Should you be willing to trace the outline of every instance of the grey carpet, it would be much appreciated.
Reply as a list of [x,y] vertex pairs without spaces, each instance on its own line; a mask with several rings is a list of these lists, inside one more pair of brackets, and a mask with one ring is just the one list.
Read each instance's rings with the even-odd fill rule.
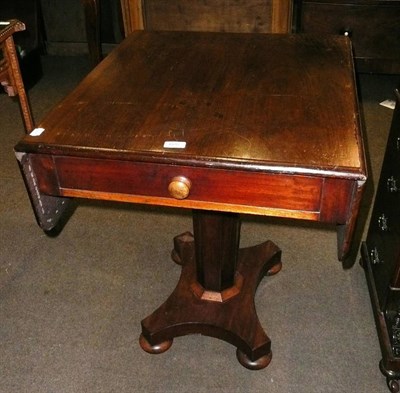
[[[0,97],[0,393],[157,392],[291,392],[302,393],[325,392],[387,392],[386,383],[378,368],[381,356],[363,271],[357,263],[350,269],[344,270],[336,258],[336,234],[333,228],[307,223],[257,217],[243,217],[241,244],[249,246],[270,238],[282,248],[284,266],[279,275],[262,280],[256,296],[258,315],[272,341],[273,359],[269,367],[261,371],[248,371],[237,363],[234,347],[224,342],[203,336],[188,336],[175,339],[172,348],[162,355],[149,355],[139,348],[140,321],[164,301],[176,284],[181,269],[169,259],[173,236],[192,228],[190,213],[172,209],[87,201],[81,203],[62,233],[56,238],[49,238],[37,227],[13,153],[13,147],[24,131],[17,103],[2,93]],[[363,216],[368,216],[375,184],[378,177],[393,111],[378,105],[380,101],[392,97],[399,78],[392,76],[362,75],[359,79],[368,153],[371,170],[369,196],[363,203]],[[47,57],[43,59],[44,77],[29,93],[36,120],[77,84],[89,69],[86,57]]]

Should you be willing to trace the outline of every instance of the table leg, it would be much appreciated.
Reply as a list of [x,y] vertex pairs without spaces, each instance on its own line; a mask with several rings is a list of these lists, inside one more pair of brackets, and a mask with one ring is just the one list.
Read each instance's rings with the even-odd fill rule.
[[176,288],[164,304],[149,316],[142,321],[141,348],[150,353],[162,353],[172,345],[173,338],[189,334],[201,334],[221,339],[237,347],[237,356],[240,363],[250,369],[261,369],[268,365],[272,356],[270,340],[261,326],[255,309],[254,298],[257,287],[263,276],[277,273],[281,267],[281,250],[270,240],[256,246],[239,249],[240,227],[240,216],[236,214],[217,212],[193,211],[194,236],[187,232],[175,238],[172,256],[175,261],[182,265],[182,273]]

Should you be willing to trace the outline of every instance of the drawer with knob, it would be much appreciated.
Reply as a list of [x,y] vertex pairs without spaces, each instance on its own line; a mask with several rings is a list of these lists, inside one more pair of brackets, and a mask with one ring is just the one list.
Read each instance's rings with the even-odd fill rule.
[[400,1],[396,0],[376,1],[355,0],[351,1],[319,0],[309,0],[303,1],[299,0],[295,5],[296,32],[305,33],[316,33],[339,34],[348,36],[352,41],[356,63],[356,70],[360,72],[395,73],[400,73],[400,52],[398,46],[400,39]]
[[252,214],[266,214],[274,216],[338,223],[345,223],[350,211],[345,202],[352,196],[357,185],[357,180],[325,178],[321,176],[299,175],[261,171],[250,172],[218,168],[197,167],[149,162],[132,162],[124,160],[95,159],[83,157],[59,156],[52,157],[38,154],[30,157],[30,166],[34,169],[33,173],[39,173],[37,184],[38,192],[49,196],[78,197],[118,200],[122,201],[157,205]]

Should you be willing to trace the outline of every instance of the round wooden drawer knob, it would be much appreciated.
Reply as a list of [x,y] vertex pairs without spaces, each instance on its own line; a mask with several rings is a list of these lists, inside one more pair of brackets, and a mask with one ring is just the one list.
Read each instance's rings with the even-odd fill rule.
[[168,187],[168,190],[171,196],[176,199],[183,199],[187,198],[190,192],[191,183],[190,180],[182,176],[177,176],[172,179]]

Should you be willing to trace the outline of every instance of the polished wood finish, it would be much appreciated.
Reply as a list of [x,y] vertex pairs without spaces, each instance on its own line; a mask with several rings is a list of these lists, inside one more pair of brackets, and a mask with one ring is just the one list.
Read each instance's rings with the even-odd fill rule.
[[389,389],[393,392],[398,392],[400,388],[400,332],[400,283],[399,279],[400,265],[400,227],[399,223],[400,211],[399,207],[400,151],[400,94],[397,90],[397,100],[384,158],[366,241],[362,245],[361,260],[366,274],[382,355],[380,366],[382,373],[386,376]]
[[9,96],[18,96],[22,116],[26,132],[30,132],[34,127],[34,121],[29,101],[22,78],[19,63],[18,57],[15,46],[13,36],[14,33],[25,30],[25,25],[21,22],[17,20],[12,20],[8,21],[3,21],[4,24],[0,25],[0,51],[2,52],[2,56],[0,56],[0,83]]
[[182,265],[182,274],[177,288],[161,308],[142,322],[141,346],[148,352],[159,353],[169,348],[174,337],[192,333],[201,333],[228,341],[238,348],[237,359],[246,367],[253,369],[265,367],[271,359],[270,340],[259,324],[254,305],[254,294],[261,277],[279,272],[281,265],[279,248],[269,241],[257,246],[239,250],[240,214],[244,213],[310,220],[335,224],[338,228],[338,258],[343,261],[348,254],[366,176],[363,142],[360,127],[350,42],[347,38],[284,35],[138,31],[132,34],[83,80],[81,84],[50,112],[39,125],[45,130],[38,136],[30,135],[19,142],[15,149],[39,224],[46,232],[55,229],[73,197],[109,200],[193,209],[193,234],[186,233],[174,239],[173,259]]
[[[140,342],[143,349],[151,353],[163,353],[162,348],[168,349],[173,338],[190,334],[201,334],[222,339],[237,347],[237,356],[240,363],[247,368],[257,370],[266,367],[270,362],[272,356],[270,339],[265,333],[257,316],[254,303],[254,295],[261,278],[276,265],[280,266],[281,251],[274,243],[268,241],[257,246],[241,249],[238,254],[239,226],[239,215],[222,215],[217,212],[206,213],[194,212],[194,225],[196,242],[185,232],[183,242],[187,243],[184,247],[174,250],[183,264],[181,276],[176,289],[162,306],[142,321],[142,334]],[[207,288],[208,296],[203,296],[196,290],[200,284]],[[224,299],[219,298],[229,288],[234,293]],[[223,233],[222,239],[216,232]]]
[[354,48],[357,71],[362,72],[393,73],[400,73],[400,52],[397,45],[400,40],[400,1],[394,0],[297,0],[297,7],[299,11],[297,16],[298,24],[298,31],[306,33],[317,33],[346,35],[351,38]]

